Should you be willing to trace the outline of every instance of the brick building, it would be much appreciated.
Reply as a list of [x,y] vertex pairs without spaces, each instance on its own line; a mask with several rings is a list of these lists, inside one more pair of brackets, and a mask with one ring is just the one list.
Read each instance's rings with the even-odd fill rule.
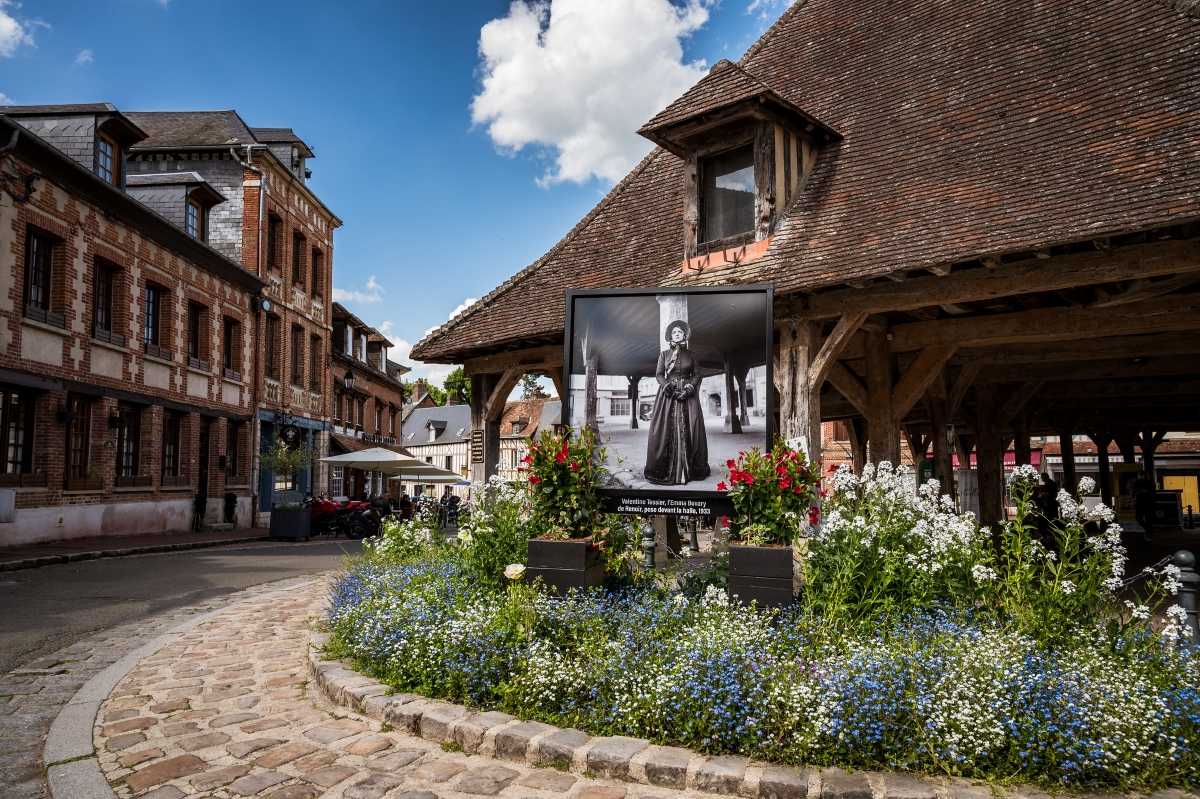
[[[342,222],[307,186],[313,152],[290,128],[250,128],[235,111],[141,112],[126,115],[148,135],[131,148],[128,166],[130,175],[196,174],[226,198],[208,213],[209,243],[266,283],[252,323],[258,346],[250,372],[255,398],[254,450],[261,451],[269,447],[284,428],[295,428],[300,441],[320,457],[328,452],[328,423],[331,405],[329,366],[331,318],[333,232]],[[317,462],[291,481],[258,469],[254,477],[258,514],[269,514],[274,492],[293,489],[304,492],[327,484],[324,465]]]
[[[404,388],[401,379],[410,369],[390,360],[388,354],[393,344],[375,329],[367,325],[340,304],[332,303],[333,332],[330,367],[332,377],[332,418],[330,438],[330,454],[340,454],[378,446],[398,449],[404,402]],[[330,495],[356,497],[368,494],[394,493],[382,474],[334,466],[329,471],[328,491]]]
[[[217,190],[196,173],[172,182],[128,180],[129,149],[146,139],[146,131],[109,104],[0,108],[0,348],[0,545],[117,532],[188,529],[198,506],[207,524],[250,524],[253,386],[244,376],[253,374],[253,303],[264,282],[207,242],[209,223],[223,204]],[[153,193],[157,213],[135,198]]]

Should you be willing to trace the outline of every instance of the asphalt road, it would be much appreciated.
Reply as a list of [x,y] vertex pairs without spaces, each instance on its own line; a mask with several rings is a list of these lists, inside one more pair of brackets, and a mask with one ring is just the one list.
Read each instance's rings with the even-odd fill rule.
[[160,554],[101,559],[0,573],[0,675],[99,631],[184,606],[196,604],[261,583],[339,568],[346,556],[359,553],[359,541],[342,540],[301,543],[256,543]]

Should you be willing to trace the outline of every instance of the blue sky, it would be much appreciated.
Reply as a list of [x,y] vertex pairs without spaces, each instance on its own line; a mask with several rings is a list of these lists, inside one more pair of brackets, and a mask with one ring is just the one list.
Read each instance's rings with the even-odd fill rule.
[[[561,0],[544,9],[498,0],[443,2],[236,2],[225,0],[0,0],[0,101],[21,104],[109,101],[126,110],[237,109],[251,126],[292,126],[314,149],[312,188],[346,223],[335,237],[334,266],[335,295],[368,322],[384,329],[407,356],[407,347],[469,299],[479,297],[552,246],[648,147],[631,132],[718,59],[738,57],[782,11],[788,0]],[[416,372],[438,379],[447,369],[421,365]]]

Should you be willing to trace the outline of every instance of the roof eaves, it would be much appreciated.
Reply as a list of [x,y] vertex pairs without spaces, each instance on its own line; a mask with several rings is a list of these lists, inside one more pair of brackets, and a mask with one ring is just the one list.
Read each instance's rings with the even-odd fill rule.
[[259,290],[266,285],[263,281],[204,242],[191,237],[164,217],[126,193],[106,182],[36,134],[4,115],[0,114],[0,123],[11,126],[16,135],[10,145],[14,147],[24,147],[22,139],[32,143],[42,158],[51,159],[67,180],[77,181],[82,190],[102,198],[110,211],[119,214],[123,205],[134,213],[142,215],[158,226],[162,235],[158,242],[193,259],[187,250],[203,256],[214,274],[250,289]]

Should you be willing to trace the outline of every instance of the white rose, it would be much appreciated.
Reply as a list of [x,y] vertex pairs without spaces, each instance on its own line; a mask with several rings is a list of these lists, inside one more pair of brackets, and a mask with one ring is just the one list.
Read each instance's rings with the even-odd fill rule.
[[504,575],[507,579],[515,581],[523,578],[526,568],[523,564],[510,564],[504,568]]

